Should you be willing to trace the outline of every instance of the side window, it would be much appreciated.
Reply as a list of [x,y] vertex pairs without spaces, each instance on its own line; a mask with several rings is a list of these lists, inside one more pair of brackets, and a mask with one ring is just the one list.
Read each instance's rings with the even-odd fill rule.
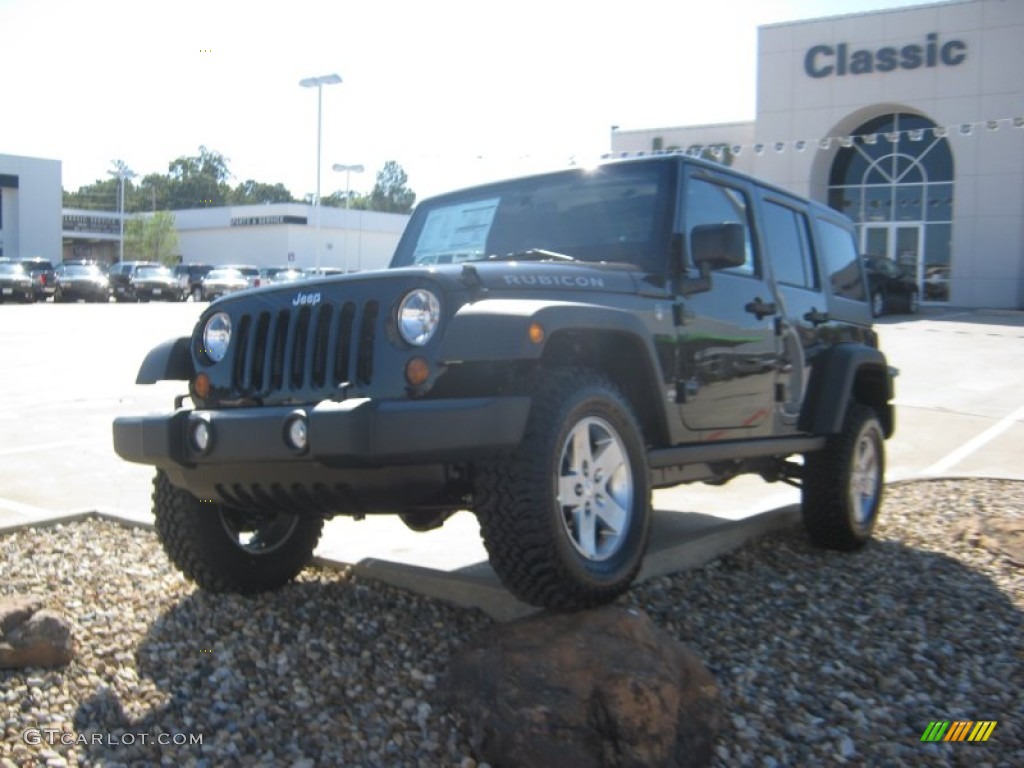
[[763,230],[768,254],[776,279],[781,283],[802,288],[814,289],[818,288],[818,279],[810,246],[807,218],[803,213],[773,202],[766,202],[764,208],[764,225]]
[[754,276],[757,272],[749,224],[749,201],[742,191],[699,179],[689,178],[687,182],[684,218],[686,229],[686,242],[689,253],[692,230],[698,225],[709,224],[737,223],[743,227],[746,259],[742,266],[723,270],[730,273]]
[[823,268],[835,295],[852,300],[865,301],[864,283],[853,234],[850,230],[825,219],[817,219]]

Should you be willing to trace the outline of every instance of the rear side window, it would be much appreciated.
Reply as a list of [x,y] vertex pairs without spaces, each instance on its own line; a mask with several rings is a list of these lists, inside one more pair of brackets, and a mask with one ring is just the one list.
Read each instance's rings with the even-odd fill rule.
[[810,244],[809,229],[807,217],[802,213],[786,206],[771,202],[766,202],[764,209],[763,231],[769,258],[776,278],[781,283],[801,288],[818,289],[818,279]]
[[830,282],[833,294],[843,298],[862,301],[866,298],[863,278],[853,234],[851,231],[826,219],[818,219],[819,243],[824,272]]
[[749,203],[745,194],[739,190],[691,177],[687,182],[685,218],[687,248],[690,245],[692,231],[697,225],[732,223],[740,224],[743,228],[746,260],[742,266],[723,270],[731,273],[754,276],[757,272],[749,225]]

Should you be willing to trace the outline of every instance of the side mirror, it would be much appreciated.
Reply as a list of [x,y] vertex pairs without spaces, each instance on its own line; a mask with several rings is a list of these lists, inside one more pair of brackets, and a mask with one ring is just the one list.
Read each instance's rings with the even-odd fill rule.
[[703,275],[715,270],[741,266],[746,262],[744,227],[738,223],[722,223],[696,225],[691,232],[690,251],[693,262]]

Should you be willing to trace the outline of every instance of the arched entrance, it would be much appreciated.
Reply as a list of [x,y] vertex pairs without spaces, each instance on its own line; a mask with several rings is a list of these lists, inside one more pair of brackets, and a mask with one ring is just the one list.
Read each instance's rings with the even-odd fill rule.
[[922,300],[926,302],[948,302],[951,264],[954,179],[952,154],[943,130],[923,116],[896,112],[876,117],[858,127],[835,155],[829,177],[828,204],[849,216],[856,223],[862,254],[887,257],[916,275]]

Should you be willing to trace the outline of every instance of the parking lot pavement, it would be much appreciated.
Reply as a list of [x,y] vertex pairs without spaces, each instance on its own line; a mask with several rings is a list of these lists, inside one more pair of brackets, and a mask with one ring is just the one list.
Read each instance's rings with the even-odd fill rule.
[[[111,422],[115,416],[166,410],[185,385],[171,381],[147,387],[133,384],[140,362],[154,344],[189,332],[204,304],[131,304],[0,306],[0,357],[6,364],[0,383],[0,530],[65,514],[100,511],[146,523],[150,519],[151,468],[121,461],[112,451]],[[967,475],[1024,479],[1024,313],[948,312],[882,319],[878,326],[882,348],[900,372],[896,385],[897,432],[888,445],[888,480]],[[371,575],[422,591],[434,590],[472,605],[485,602],[499,615],[514,615],[520,607],[506,602],[485,565],[486,557],[474,516],[460,512],[441,529],[425,534],[411,532],[394,517],[330,520],[317,555],[331,561],[355,564]],[[722,487],[696,485],[655,492],[656,544],[644,570],[647,575],[679,569],[735,545],[736,539],[794,520],[798,490],[744,476]]]

